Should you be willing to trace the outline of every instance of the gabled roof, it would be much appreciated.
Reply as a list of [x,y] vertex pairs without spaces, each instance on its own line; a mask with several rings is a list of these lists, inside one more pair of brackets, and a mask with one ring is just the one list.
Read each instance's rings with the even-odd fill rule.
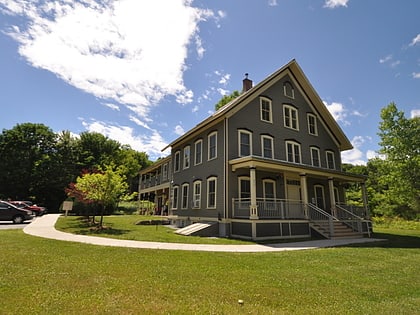
[[198,124],[183,135],[172,142],[161,151],[163,151],[189,138],[200,132],[204,129],[209,128],[222,120],[231,116],[255,98],[259,96],[262,92],[274,84],[288,74],[297,82],[305,96],[314,107],[336,141],[341,151],[352,149],[352,145],[327,108],[305,75],[295,59],[294,59],[253,87],[219,109],[215,113]]

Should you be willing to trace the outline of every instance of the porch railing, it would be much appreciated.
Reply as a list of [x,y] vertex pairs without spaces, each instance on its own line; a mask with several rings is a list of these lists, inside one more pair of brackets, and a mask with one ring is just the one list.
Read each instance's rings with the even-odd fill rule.
[[[348,226],[354,231],[359,233],[366,234],[370,237],[371,231],[371,221],[364,218],[356,214],[366,214],[360,210],[364,210],[364,208],[351,206],[351,205],[346,206],[346,205],[337,204],[335,208],[336,216],[339,220]],[[358,210],[354,212],[354,210]]]
[[[304,204],[300,201],[289,200],[281,199],[271,199],[257,198],[256,202],[257,208],[257,215],[259,219],[306,219],[305,208]],[[250,210],[251,202],[250,198],[245,198],[237,199],[233,198],[232,200],[233,218],[250,218]]]
[[335,205],[337,207],[351,213],[356,216],[362,219],[367,219],[369,218],[368,211],[363,207],[345,204],[339,203]]

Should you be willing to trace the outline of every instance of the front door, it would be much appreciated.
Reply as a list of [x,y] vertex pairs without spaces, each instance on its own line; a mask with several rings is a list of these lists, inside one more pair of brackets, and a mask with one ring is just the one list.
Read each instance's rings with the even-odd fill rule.
[[290,219],[291,218],[299,218],[303,215],[302,212],[303,211],[301,205],[301,192],[300,181],[298,180],[292,180],[288,179],[287,182],[286,188],[287,196],[286,210],[285,217]]
[[321,185],[315,185],[314,190],[315,188],[315,203],[317,207],[323,210],[326,210],[325,203],[324,191],[324,187]]

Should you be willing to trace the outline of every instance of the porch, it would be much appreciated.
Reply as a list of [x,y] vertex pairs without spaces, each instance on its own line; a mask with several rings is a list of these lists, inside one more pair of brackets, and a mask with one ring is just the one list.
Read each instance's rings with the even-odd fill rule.
[[[290,237],[299,236],[291,231],[293,227],[306,225],[309,236],[316,233],[325,238],[344,238],[370,236],[371,232],[371,222],[364,207],[358,207],[347,205],[337,204],[332,208],[330,213],[322,209],[311,203],[307,203],[297,200],[256,198],[254,202],[251,202],[251,198],[244,199],[234,198],[232,201],[232,222],[240,222],[243,226],[248,221],[250,227],[254,227],[251,232],[252,239],[262,239],[258,234],[257,226],[275,226],[278,231],[287,226],[287,230]],[[305,231],[301,236],[305,235]]]

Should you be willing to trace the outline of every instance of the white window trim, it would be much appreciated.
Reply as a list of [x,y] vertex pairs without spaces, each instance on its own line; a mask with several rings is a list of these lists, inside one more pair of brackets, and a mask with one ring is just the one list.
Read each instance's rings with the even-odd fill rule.
[[[285,141],[286,149],[286,161],[289,162],[298,164],[302,164],[302,163],[301,144],[295,141],[293,141],[287,140],[289,141]],[[288,144],[290,144],[293,146],[292,150],[293,150],[292,154],[293,158],[293,161],[289,161],[288,156],[289,158]],[[299,160],[301,161],[297,162],[295,160],[295,146],[299,147],[298,148],[299,154]]]
[[[261,156],[265,158],[273,159],[274,157],[274,141],[273,137],[266,135],[262,135],[261,138]],[[265,152],[264,143],[264,139],[266,139],[270,140],[271,144],[271,157],[266,157],[264,153]]]
[[[336,168],[335,155],[333,151],[329,150],[328,150],[325,152],[326,156],[326,164],[328,169],[332,169],[335,170]],[[332,164],[333,162],[332,168],[329,162],[328,155],[331,154],[332,158]]]
[[[285,96],[290,98],[293,99],[295,98],[293,85],[289,82],[285,82],[283,85],[283,91]],[[291,89],[291,91],[292,95],[288,95],[287,90],[287,85],[290,85]]]
[[171,209],[176,209],[178,208],[179,194],[179,186],[174,186],[172,190],[172,196]]
[[162,180],[164,180],[164,181],[168,179],[168,163],[166,163],[162,165]]
[[[201,208],[201,200],[202,184],[201,180],[198,180],[193,183],[193,208]],[[199,187],[199,194],[196,193],[196,189],[198,185]]]
[[[179,150],[175,152],[174,157],[174,173],[177,172],[179,172],[181,168],[181,161],[180,152]],[[178,159],[177,157],[178,155]]]
[[[292,130],[299,131],[299,116],[298,109],[291,105],[284,104],[283,107],[283,115],[284,127]],[[290,116],[290,122],[291,126],[288,126],[286,123],[286,112],[288,109]],[[296,128],[293,128],[292,112],[296,112]]]
[[[216,209],[217,201],[217,177],[209,177],[207,180],[207,198],[206,205],[208,209]],[[215,184],[214,190],[215,188],[214,195],[214,205],[211,205],[209,204],[210,200],[209,195],[210,197],[209,185],[213,180]]]
[[[252,132],[251,132],[247,130],[241,130],[243,129],[239,130],[238,131],[238,152],[240,157],[245,156],[252,156],[253,151],[252,142]],[[241,136],[242,134],[246,134],[249,135],[249,155],[243,155],[241,151]]]
[[[318,136],[318,131],[317,118],[314,114],[308,113],[307,116],[308,132],[311,135]],[[315,131],[316,132],[312,133],[311,134],[310,121],[311,116],[314,120],[314,127]]]
[[183,152],[183,169],[188,169],[190,167],[191,161],[191,147],[188,145],[184,147]]
[[276,181],[272,179],[263,179],[263,196],[265,201],[266,197],[266,188],[265,184],[268,183],[272,183],[273,185],[273,189],[274,195],[273,200],[277,199],[276,198]]
[[[194,145],[194,165],[198,165],[202,163],[203,157],[203,140],[201,139],[199,140],[197,140]],[[197,163],[197,145],[200,145],[201,151],[200,159]]]
[[[188,208],[189,192],[189,184],[187,183],[183,184],[182,183],[181,190],[181,209],[186,209]],[[184,194],[184,188],[186,188],[186,194]],[[184,205],[184,200],[185,200],[185,204]],[[186,201],[185,199],[184,196],[185,198],[186,196]]]
[[[242,191],[241,187],[242,189],[241,182],[244,181],[248,181],[250,184],[251,185],[250,178],[249,176],[239,176],[238,179],[238,197],[240,201],[242,198]],[[250,192],[249,190],[249,194],[250,196]],[[251,189],[251,188],[250,186],[250,191]]]
[[[208,135],[208,161],[212,160],[217,158],[217,131],[214,131]],[[214,136],[215,138],[215,153],[214,157],[211,157],[210,154],[211,153],[210,146],[211,142],[210,139]]]
[[[272,123],[273,122],[272,119],[273,115],[272,114],[272,100],[271,100],[268,98],[264,97],[260,97],[260,120],[264,122]],[[268,102],[269,106],[269,120],[267,120],[263,119],[263,102]]]
[[[310,146],[311,163],[312,166],[317,167],[321,167],[320,150],[319,148],[312,146],[311,148]],[[319,165],[314,165],[313,151],[316,151],[318,161]]]

